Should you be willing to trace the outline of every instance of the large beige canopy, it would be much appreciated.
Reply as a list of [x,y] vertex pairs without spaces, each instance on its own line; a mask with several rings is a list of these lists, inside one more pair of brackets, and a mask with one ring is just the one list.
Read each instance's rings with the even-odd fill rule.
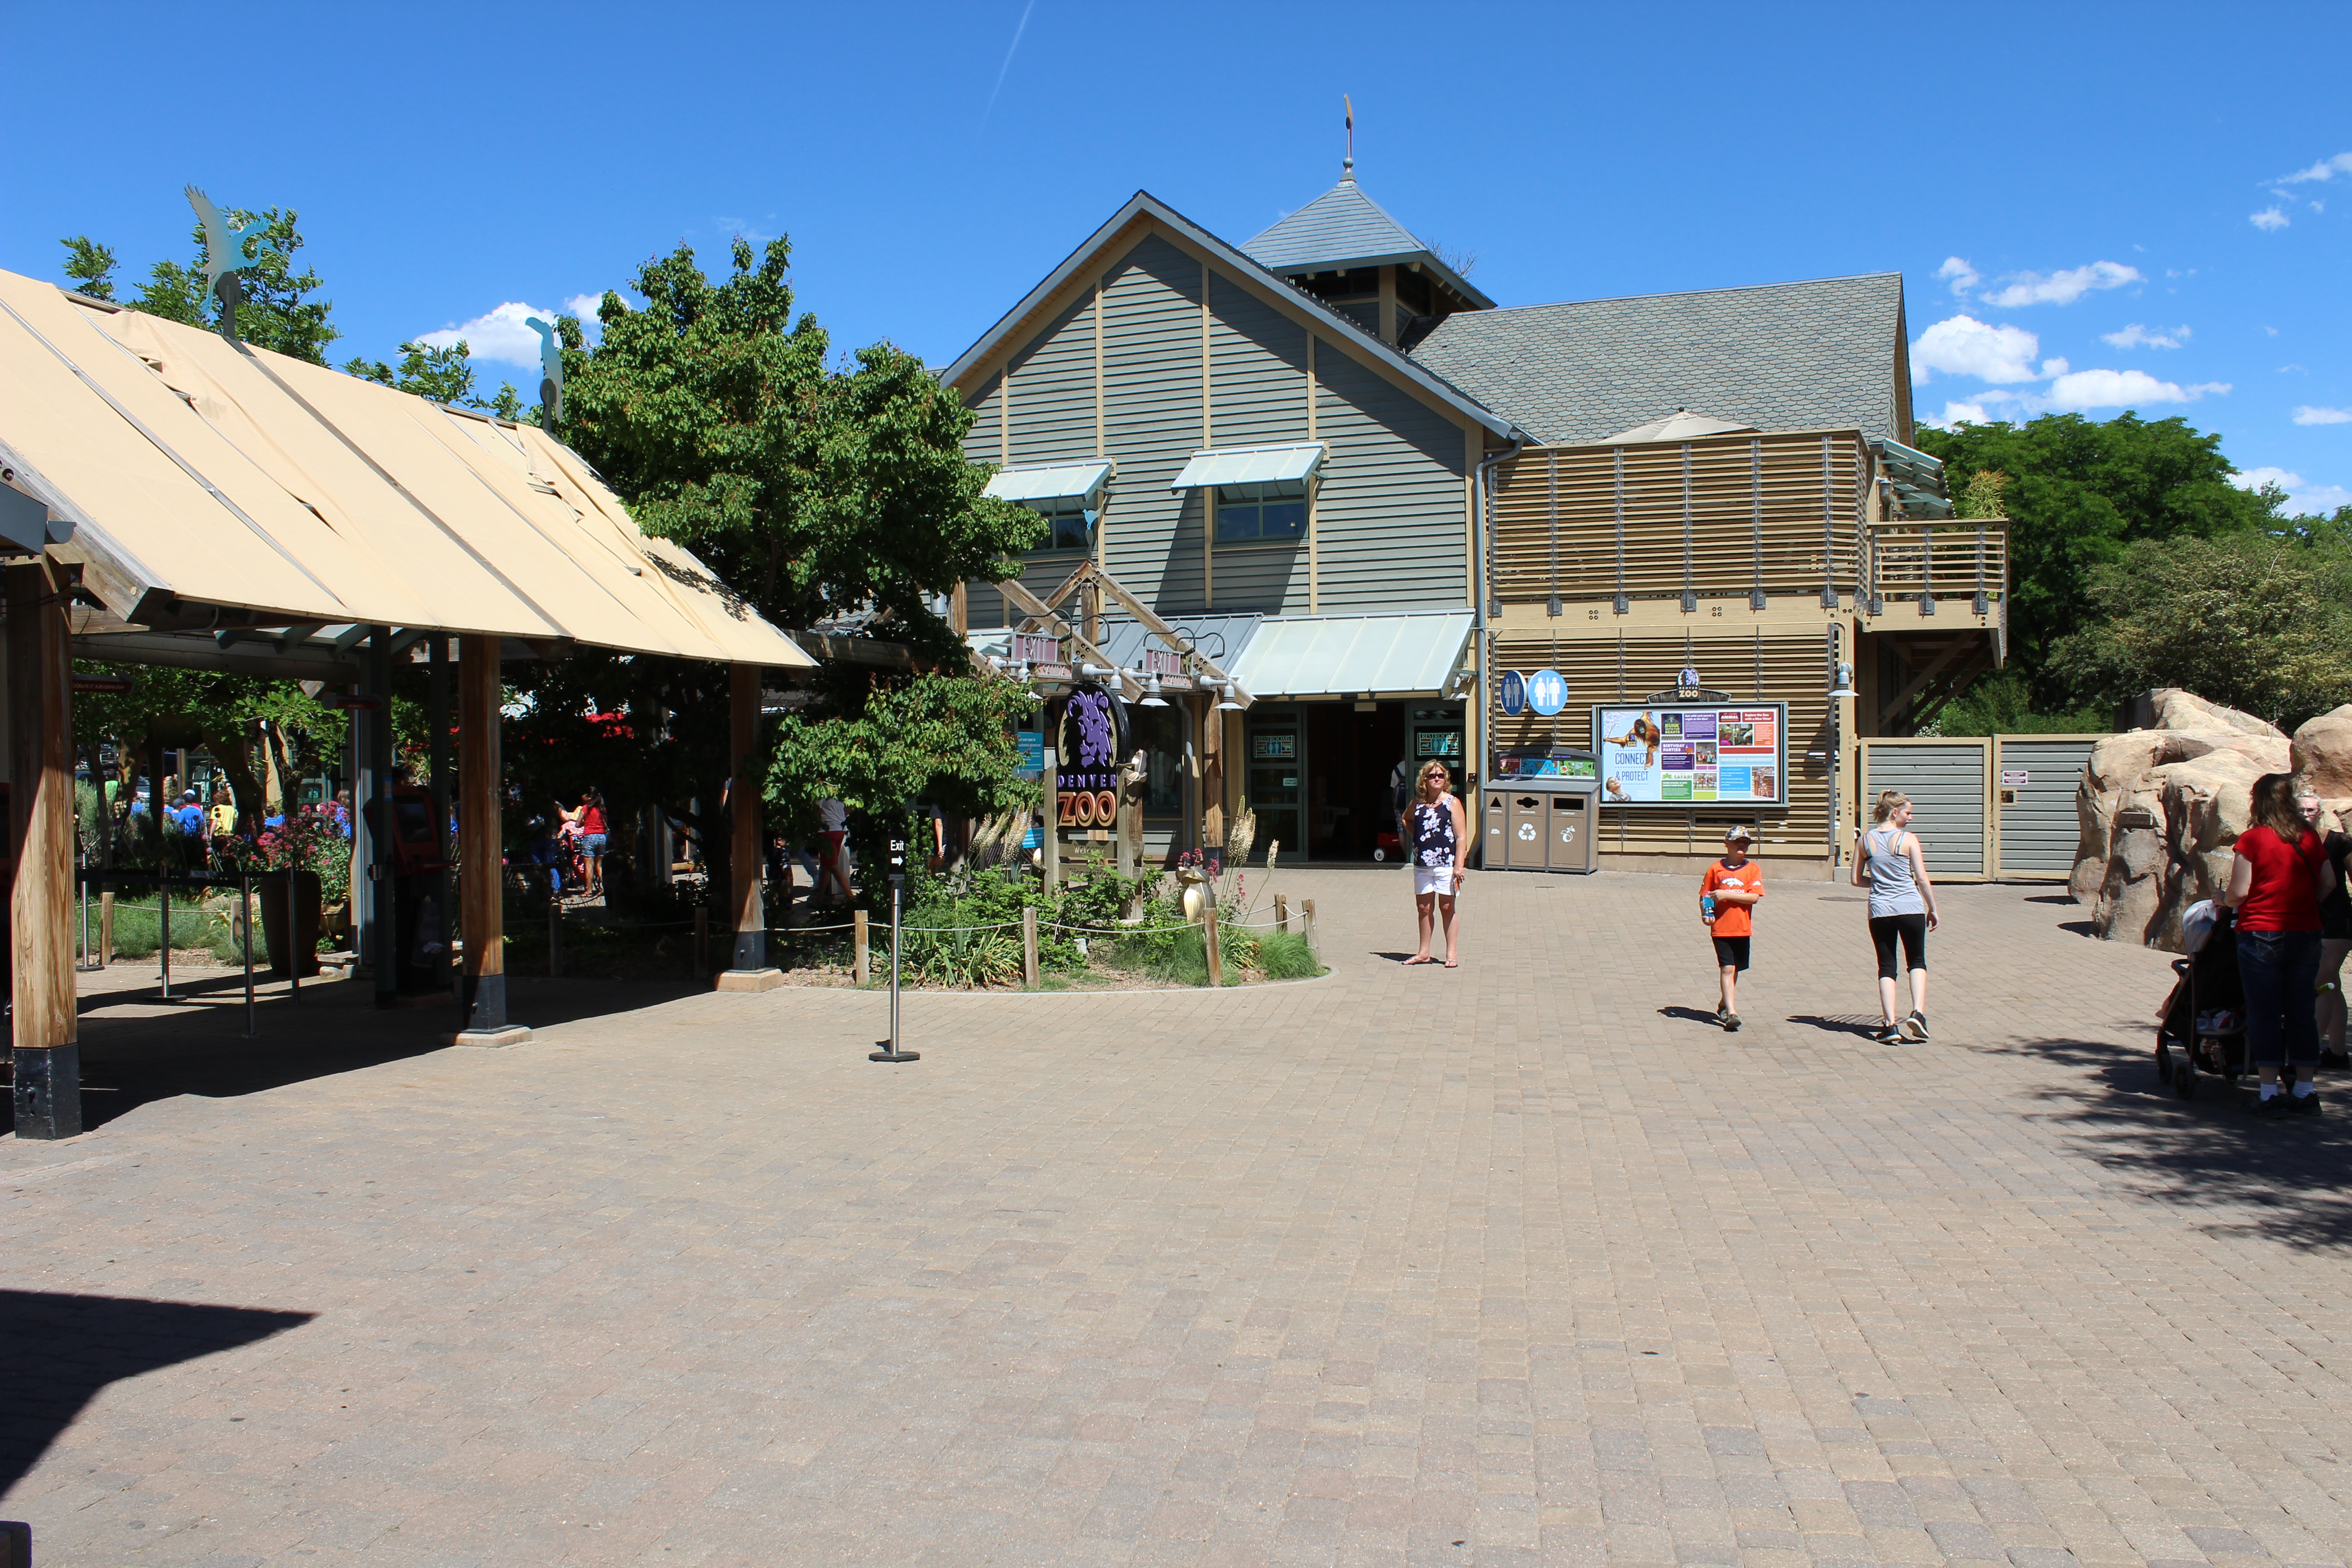
[[74,530],[50,554],[83,564],[83,584],[125,624],[189,626],[215,609],[247,626],[376,625],[418,631],[466,633],[778,667],[814,662],[684,548],[640,533],[621,503],[578,456],[535,426],[508,425],[144,313],[80,302],[52,285],[0,270],[0,455],[15,485]]

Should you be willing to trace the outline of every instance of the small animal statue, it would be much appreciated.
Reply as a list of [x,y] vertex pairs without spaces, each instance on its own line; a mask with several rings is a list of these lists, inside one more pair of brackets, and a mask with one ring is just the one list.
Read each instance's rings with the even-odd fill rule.
[[[234,229],[203,191],[190,184],[184,190],[205,231],[207,291],[220,302],[222,334],[232,342],[236,342],[236,310],[244,294],[236,274],[256,268],[271,250],[265,237],[268,221],[258,218]],[[248,258],[245,248],[250,242],[255,253]]]
[[540,336],[542,380],[540,391],[541,417],[551,426],[561,418],[563,379],[562,347],[554,324],[539,317],[529,317],[525,322]]

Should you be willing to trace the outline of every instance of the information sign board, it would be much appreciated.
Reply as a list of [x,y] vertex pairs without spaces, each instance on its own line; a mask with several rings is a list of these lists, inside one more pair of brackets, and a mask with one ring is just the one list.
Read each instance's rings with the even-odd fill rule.
[[1702,704],[1656,703],[1592,708],[1593,739],[1605,805],[1682,809],[1706,805],[1781,807],[1786,801],[1786,703],[1725,700]]

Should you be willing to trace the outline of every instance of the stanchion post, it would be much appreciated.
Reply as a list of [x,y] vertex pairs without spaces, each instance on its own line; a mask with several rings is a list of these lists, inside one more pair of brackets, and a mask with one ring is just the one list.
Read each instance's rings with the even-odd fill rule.
[[1282,894],[1275,894],[1273,900],[1276,928],[1279,932],[1287,933],[1289,929],[1287,902],[1286,897]]
[[239,942],[243,962],[243,980],[247,1027],[245,1037],[251,1038],[257,1036],[256,1004],[251,947],[253,914],[249,871],[240,870],[240,895]]
[[1301,900],[1302,925],[1303,933],[1312,954],[1316,948],[1315,931],[1316,905],[1312,899]]
[[852,911],[853,966],[854,984],[861,987],[866,984],[869,976],[868,946],[868,925],[867,911],[861,910]]
[[110,964],[113,954],[114,894],[110,889],[101,889],[99,923],[99,966],[103,968]]
[[1024,984],[1033,990],[1038,986],[1040,976],[1038,928],[1035,905],[1025,905],[1022,913],[1022,933]]
[[1058,885],[1060,880],[1058,826],[1057,759],[1055,750],[1049,746],[1044,749],[1042,775],[1045,782],[1045,798],[1042,815],[1041,858],[1044,885],[1049,890]]
[[162,869],[159,878],[159,952],[161,958],[161,1001],[171,1001],[169,964],[171,949],[170,922],[169,874],[166,868]]
[[888,843],[891,891],[890,946],[891,952],[891,978],[889,998],[889,1037],[880,1044],[880,1048],[869,1054],[869,1061],[901,1064],[919,1059],[919,1054],[903,1049],[900,1026],[900,938],[907,847],[902,826]]

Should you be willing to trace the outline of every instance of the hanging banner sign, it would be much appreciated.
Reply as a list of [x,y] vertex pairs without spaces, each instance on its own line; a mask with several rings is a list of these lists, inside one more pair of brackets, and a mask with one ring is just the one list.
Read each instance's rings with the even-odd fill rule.
[[1087,682],[1046,705],[1046,716],[1056,755],[1055,782],[1057,826],[1067,827],[1109,827],[1117,819],[1119,758],[1126,752],[1127,721],[1126,708],[1101,686]]
[[1555,716],[1566,707],[1569,694],[1567,682],[1556,669],[1540,669],[1528,679],[1527,685],[1528,705],[1539,715]]
[[1786,703],[1755,702],[1697,705],[1651,702],[1634,706],[1592,708],[1593,750],[1599,754],[1603,805],[1685,809],[1695,805],[1781,805],[1786,802]]
[[1497,704],[1503,716],[1516,718],[1524,713],[1528,705],[1526,679],[1517,670],[1507,670],[1501,673],[1497,685]]

